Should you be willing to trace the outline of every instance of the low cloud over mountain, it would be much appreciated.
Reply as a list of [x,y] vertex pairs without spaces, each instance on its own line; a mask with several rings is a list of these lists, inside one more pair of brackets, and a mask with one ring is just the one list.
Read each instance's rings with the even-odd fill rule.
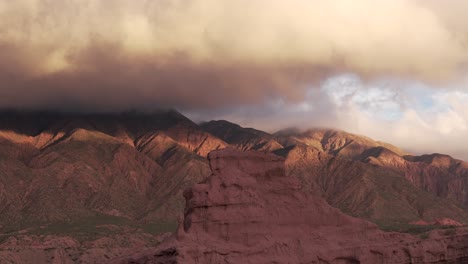
[[[414,151],[438,150],[466,158],[458,143],[467,130],[466,104],[468,52],[468,21],[462,10],[468,10],[467,1],[459,0],[440,1],[398,0],[387,1],[357,0],[310,1],[306,0],[278,1],[257,0],[225,1],[212,0],[104,1],[54,1],[34,0],[0,1],[0,108],[52,108],[83,111],[118,111],[130,109],[149,110],[164,107],[176,108],[199,120],[227,116],[244,124],[261,123],[264,129],[279,129],[278,122],[294,126],[322,126],[342,128],[400,144]],[[348,86],[339,82],[345,72],[359,79],[358,89],[348,91]],[[330,81],[340,87],[330,88]]]

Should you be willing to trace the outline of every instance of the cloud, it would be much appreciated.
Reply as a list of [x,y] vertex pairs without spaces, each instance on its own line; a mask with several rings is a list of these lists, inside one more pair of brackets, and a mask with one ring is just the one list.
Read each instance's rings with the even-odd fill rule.
[[129,108],[150,108],[156,105],[195,109],[264,103],[273,99],[298,102],[306,95],[308,86],[315,84],[332,74],[350,70],[371,79],[377,76],[398,76],[436,82],[458,80],[460,72],[466,66],[468,55],[465,35],[468,23],[460,10],[464,0],[450,0],[441,8],[437,1],[395,0],[390,1],[354,0],[311,1],[250,0],[229,1],[211,0],[116,0],[111,2],[103,0],[20,0],[14,1],[0,0],[0,107],[42,107],[46,106],[106,110],[119,110]]
[[[356,133],[366,135],[381,141],[390,142],[409,151],[417,154],[438,152],[449,154],[468,161],[468,153],[463,143],[468,132],[468,90],[464,88],[454,88],[449,89],[439,88],[432,88],[421,83],[412,81],[408,81],[404,86],[399,89],[398,96],[390,97],[385,97],[390,87],[380,89],[381,96],[388,99],[381,104],[381,111],[368,111],[370,108],[362,108],[360,104],[351,99],[345,108],[337,108],[338,114],[333,126]],[[391,119],[383,117],[382,114],[396,117]],[[393,105],[387,108],[386,105]]]
[[214,119],[226,119],[244,126],[257,128],[272,132],[289,127],[295,127],[306,129],[318,127],[340,129],[353,133],[367,136],[377,140],[391,143],[408,151],[415,154],[433,153],[435,152],[449,154],[468,161],[468,152],[464,143],[468,132],[468,89],[464,87],[442,87],[434,88],[420,81],[406,80],[396,80],[384,78],[370,81],[364,79],[355,74],[342,74],[325,80],[321,84],[314,87],[308,87],[306,95],[300,102],[288,102],[284,100],[277,100],[261,105],[229,109],[223,112],[189,112],[190,117],[198,121]]
[[245,109],[211,117],[215,119],[226,118],[244,125],[263,128],[271,132],[290,126],[306,129],[315,127],[336,128],[361,135],[365,135],[378,140],[391,143],[415,154],[431,153],[435,152],[449,154],[468,161],[468,153],[464,144],[468,130],[468,90],[460,87],[434,88],[417,81],[381,79],[374,81],[367,81],[354,74],[346,74],[327,79],[317,88],[311,88],[308,95],[302,102],[294,103],[278,103],[260,107],[268,114],[255,115],[257,108]]

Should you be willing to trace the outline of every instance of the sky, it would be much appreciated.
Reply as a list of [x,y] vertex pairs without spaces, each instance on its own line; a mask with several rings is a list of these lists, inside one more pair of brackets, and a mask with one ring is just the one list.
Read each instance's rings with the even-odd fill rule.
[[342,129],[392,143],[415,153],[446,153],[468,160],[468,145],[463,142],[468,130],[468,17],[464,14],[468,7],[467,0],[151,0],[0,0],[0,108],[55,109],[71,111],[122,111],[133,109],[149,111],[161,108],[175,108],[197,121],[213,119],[227,119],[242,125],[272,131],[287,127],[325,127]]

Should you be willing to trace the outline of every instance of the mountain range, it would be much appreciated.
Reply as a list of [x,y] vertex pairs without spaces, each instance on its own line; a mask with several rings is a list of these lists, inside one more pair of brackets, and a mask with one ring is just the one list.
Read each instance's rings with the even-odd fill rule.
[[[407,232],[420,232],[437,227],[465,225],[468,221],[468,163],[442,154],[414,155],[390,144],[338,130],[328,129],[310,129],[305,131],[287,129],[272,133],[244,127],[222,120],[197,124],[175,110],[163,110],[151,113],[128,112],[124,113],[81,114],[73,113],[4,111],[0,113],[0,243],[11,245],[11,238],[21,240],[28,236],[42,239],[46,236],[67,237],[81,241],[90,241],[119,234],[123,230],[140,230],[143,237],[146,233],[157,234],[174,231],[179,217],[185,205],[183,191],[211,174],[206,156],[213,150],[229,148],[245,151],[251,150],[273,154],[285,158],[286,176],[298,178],[302,191],[323,197],[332,206],[349,215],[374,222],[383,230]],[[10,258],[0,253],[0,260]]]

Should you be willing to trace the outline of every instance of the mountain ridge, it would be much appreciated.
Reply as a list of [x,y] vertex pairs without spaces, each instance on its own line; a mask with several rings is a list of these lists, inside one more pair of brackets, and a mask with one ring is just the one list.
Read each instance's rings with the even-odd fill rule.
[[[231,146],[243,151],[252,150],[276,153],[286,157],[286,163],[289,169],[288,174],[301,178],[305,189],[327,193],[331,204],[348,211],[355,209],[336,201],[337,193],[349,192],[339,185],[347,177],[359,184],[365,183],[363,188],[376,179],[373,175],[385,174],[392,179],[402,177],[418,189],[431,193],[438,199],[445,199],[456,207],[463,207],[468,204],[467,183],[464,179],[468,172],[468,164],[445,155],[432,154],[420,156],[412,156],[394,146],[340,130],[316,129],[271,134],[251,128],[244,128],[238,125],[224,120],[207,122],[197,125],[178,112],[170,110],[149,114],[142,114],[133,112],[118,114],[69,114],[49,113],[43,118],[36,118],[39,114],[32,112],[32,121],[38,119],[42,130],[28,128],[33,122],[28,122],[27,113],[20,113],[19,124],[13,123],[11,115],[0,114],[1,125],[0,136],[4,149],[10,151],[9,155],[25,161],[25,166],[32,169],[47,168],[56,171],[52,167],[65,157],[69,157],[64,162],[74,162],[71,155],[75,155],[78,163],[87,156],[91,165],[96,157],[105,158],[106,155],[114,155],[112,149],[127,149],[125,153],[134,159],[139,156],[145,157],[145,164],[137,174],[145,174],[144,168],[161,167],[160,171],[149,177],[154,179],[145,183],[151,185],[150,181],[161,182],[156,174],[169,181],[170,173],[184,176],[170,185],[163,185],[170,189],[180,188],[201,179],[195,173],[209,170],[204,158],[210,151]],[[360,197],[361,187],[356,186],[355,190],[346,197]],[[345,164],[355,174],[348,176],[341,164]],[[96,174],[105,173],[99,166],[95,164]],[[468,217],[464,216],[454,219],[461,222],[467,221]],[[112,157],[108,156],[102,163],[112,162]],[[370,212],[362,212],[356,216],[369,216]],[[423,217],[422,220],[433,221],[433,217]],[[368,189],[377,189],[378,182]],[[329,187],[329,182],[336,182],[333,188]],[[10,122],[2,122],[5,115]],[[100,151],[99,147],[112,151]],[[23,134],[13,131],[27,131]],[[356,203],[366,204],[363,200]]]

